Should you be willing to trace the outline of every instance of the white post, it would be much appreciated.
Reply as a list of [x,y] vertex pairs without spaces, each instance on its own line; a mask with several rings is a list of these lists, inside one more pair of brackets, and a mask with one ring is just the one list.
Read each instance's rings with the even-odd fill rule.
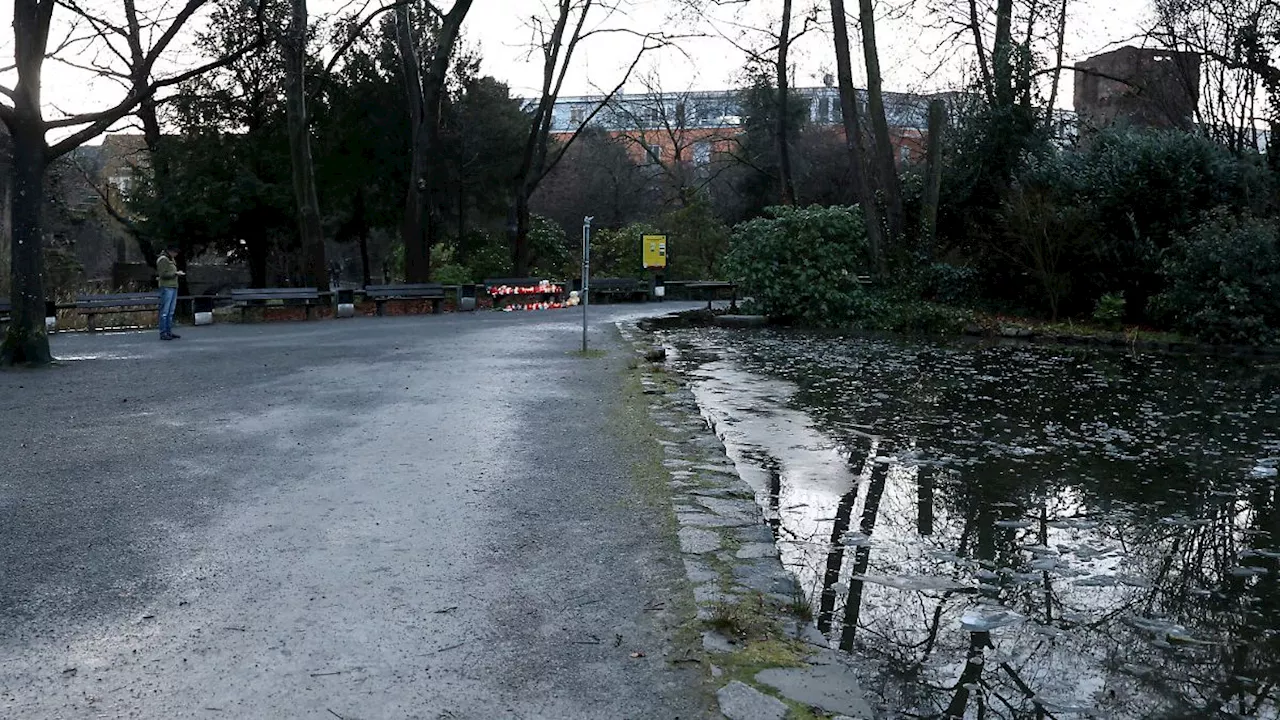
[[582,351],[585,355],[588,350],[587,332],[588,328],[587,309],[589,301],[590,255],[590,244],[592,216],[584,216],[582,251],[582,281],[581,294],[582,316]]

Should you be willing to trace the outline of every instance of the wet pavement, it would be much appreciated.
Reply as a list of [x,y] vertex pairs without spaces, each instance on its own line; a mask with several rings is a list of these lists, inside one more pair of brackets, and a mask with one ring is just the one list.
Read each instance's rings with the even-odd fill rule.
[[151,333],[55,335],[53,349],[66,362],[50,370],[0,373],[0,440],[6,467],[0,478],[0,718],[284,718],[700,718],[708,707],[696,669],[667,661],[684,572],[674,540],[656,532],[671,510],[642,498],[631,477],[638,446],[611,429],[625,361],[612,321],[678,306],[593,308],[592,345],[615,350],[602,360],[576,357],[580,317],[571,311],[385,318],[186,329],[182,341],[160,344]]
[[691,387],[774,528],[783,560],[805,588],[827,643],[848,653],[869,699],[885,717],[1277,718],[1280,656],[1280,364],[1266,361],[1117,353],[1045,347],[852,338],[772,330],[709,330],[672,331],[666,338],[680,351],[673,364],[692,379]]

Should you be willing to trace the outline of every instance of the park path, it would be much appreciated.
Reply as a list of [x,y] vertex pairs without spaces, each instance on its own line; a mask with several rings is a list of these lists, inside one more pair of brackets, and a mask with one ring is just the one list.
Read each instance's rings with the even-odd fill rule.
[[568,355],[579,339],[578,315],[564,312],[365,319],[189,329],[178,343],[160,343],[149,333],[55,336],[53,349],[66,362],[51,370],[0,373],[0,440],[6,467],[0,478],[0,718],[688,718],[707,712],[696,669],[670,660],[683,570],[673,546],[657,531],[669,510],[643,500],[629,473],[639,459],[637,445],[611,430],[626,357],[611,322],[650,308],[597,310],[591,342],[611,350],[603,360]]

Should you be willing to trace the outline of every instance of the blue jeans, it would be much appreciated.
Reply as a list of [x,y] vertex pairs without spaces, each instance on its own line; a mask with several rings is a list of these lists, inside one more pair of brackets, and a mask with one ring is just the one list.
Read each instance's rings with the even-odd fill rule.
[[159,331],[161,335],[166,335],[172,333],[173,323],[173,319],[176,307],[177,293],[177,288],[160,288],[159,323]]

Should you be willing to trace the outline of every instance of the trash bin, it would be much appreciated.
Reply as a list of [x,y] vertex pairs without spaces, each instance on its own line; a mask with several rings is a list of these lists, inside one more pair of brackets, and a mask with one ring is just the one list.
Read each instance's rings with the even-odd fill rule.
[[336,314],[337,318],[350,318],[354,317],[354,305],[355,293],[354,289],[348,288],[341,288],[336,291],[335,297],[337,305]]
[[459,286],[458,293],[458,311],[474,311],[477,306],[477,285],[473,284],[464,284]]
[[192,298],[193,306],[193,321],[196,326],[212,325],[213,321],[214,297],[210,296],[196,296]]
[[50,333],[56,331],[57,323],[57,312],[56,303],[51,301],[45,301],[46,331]]

